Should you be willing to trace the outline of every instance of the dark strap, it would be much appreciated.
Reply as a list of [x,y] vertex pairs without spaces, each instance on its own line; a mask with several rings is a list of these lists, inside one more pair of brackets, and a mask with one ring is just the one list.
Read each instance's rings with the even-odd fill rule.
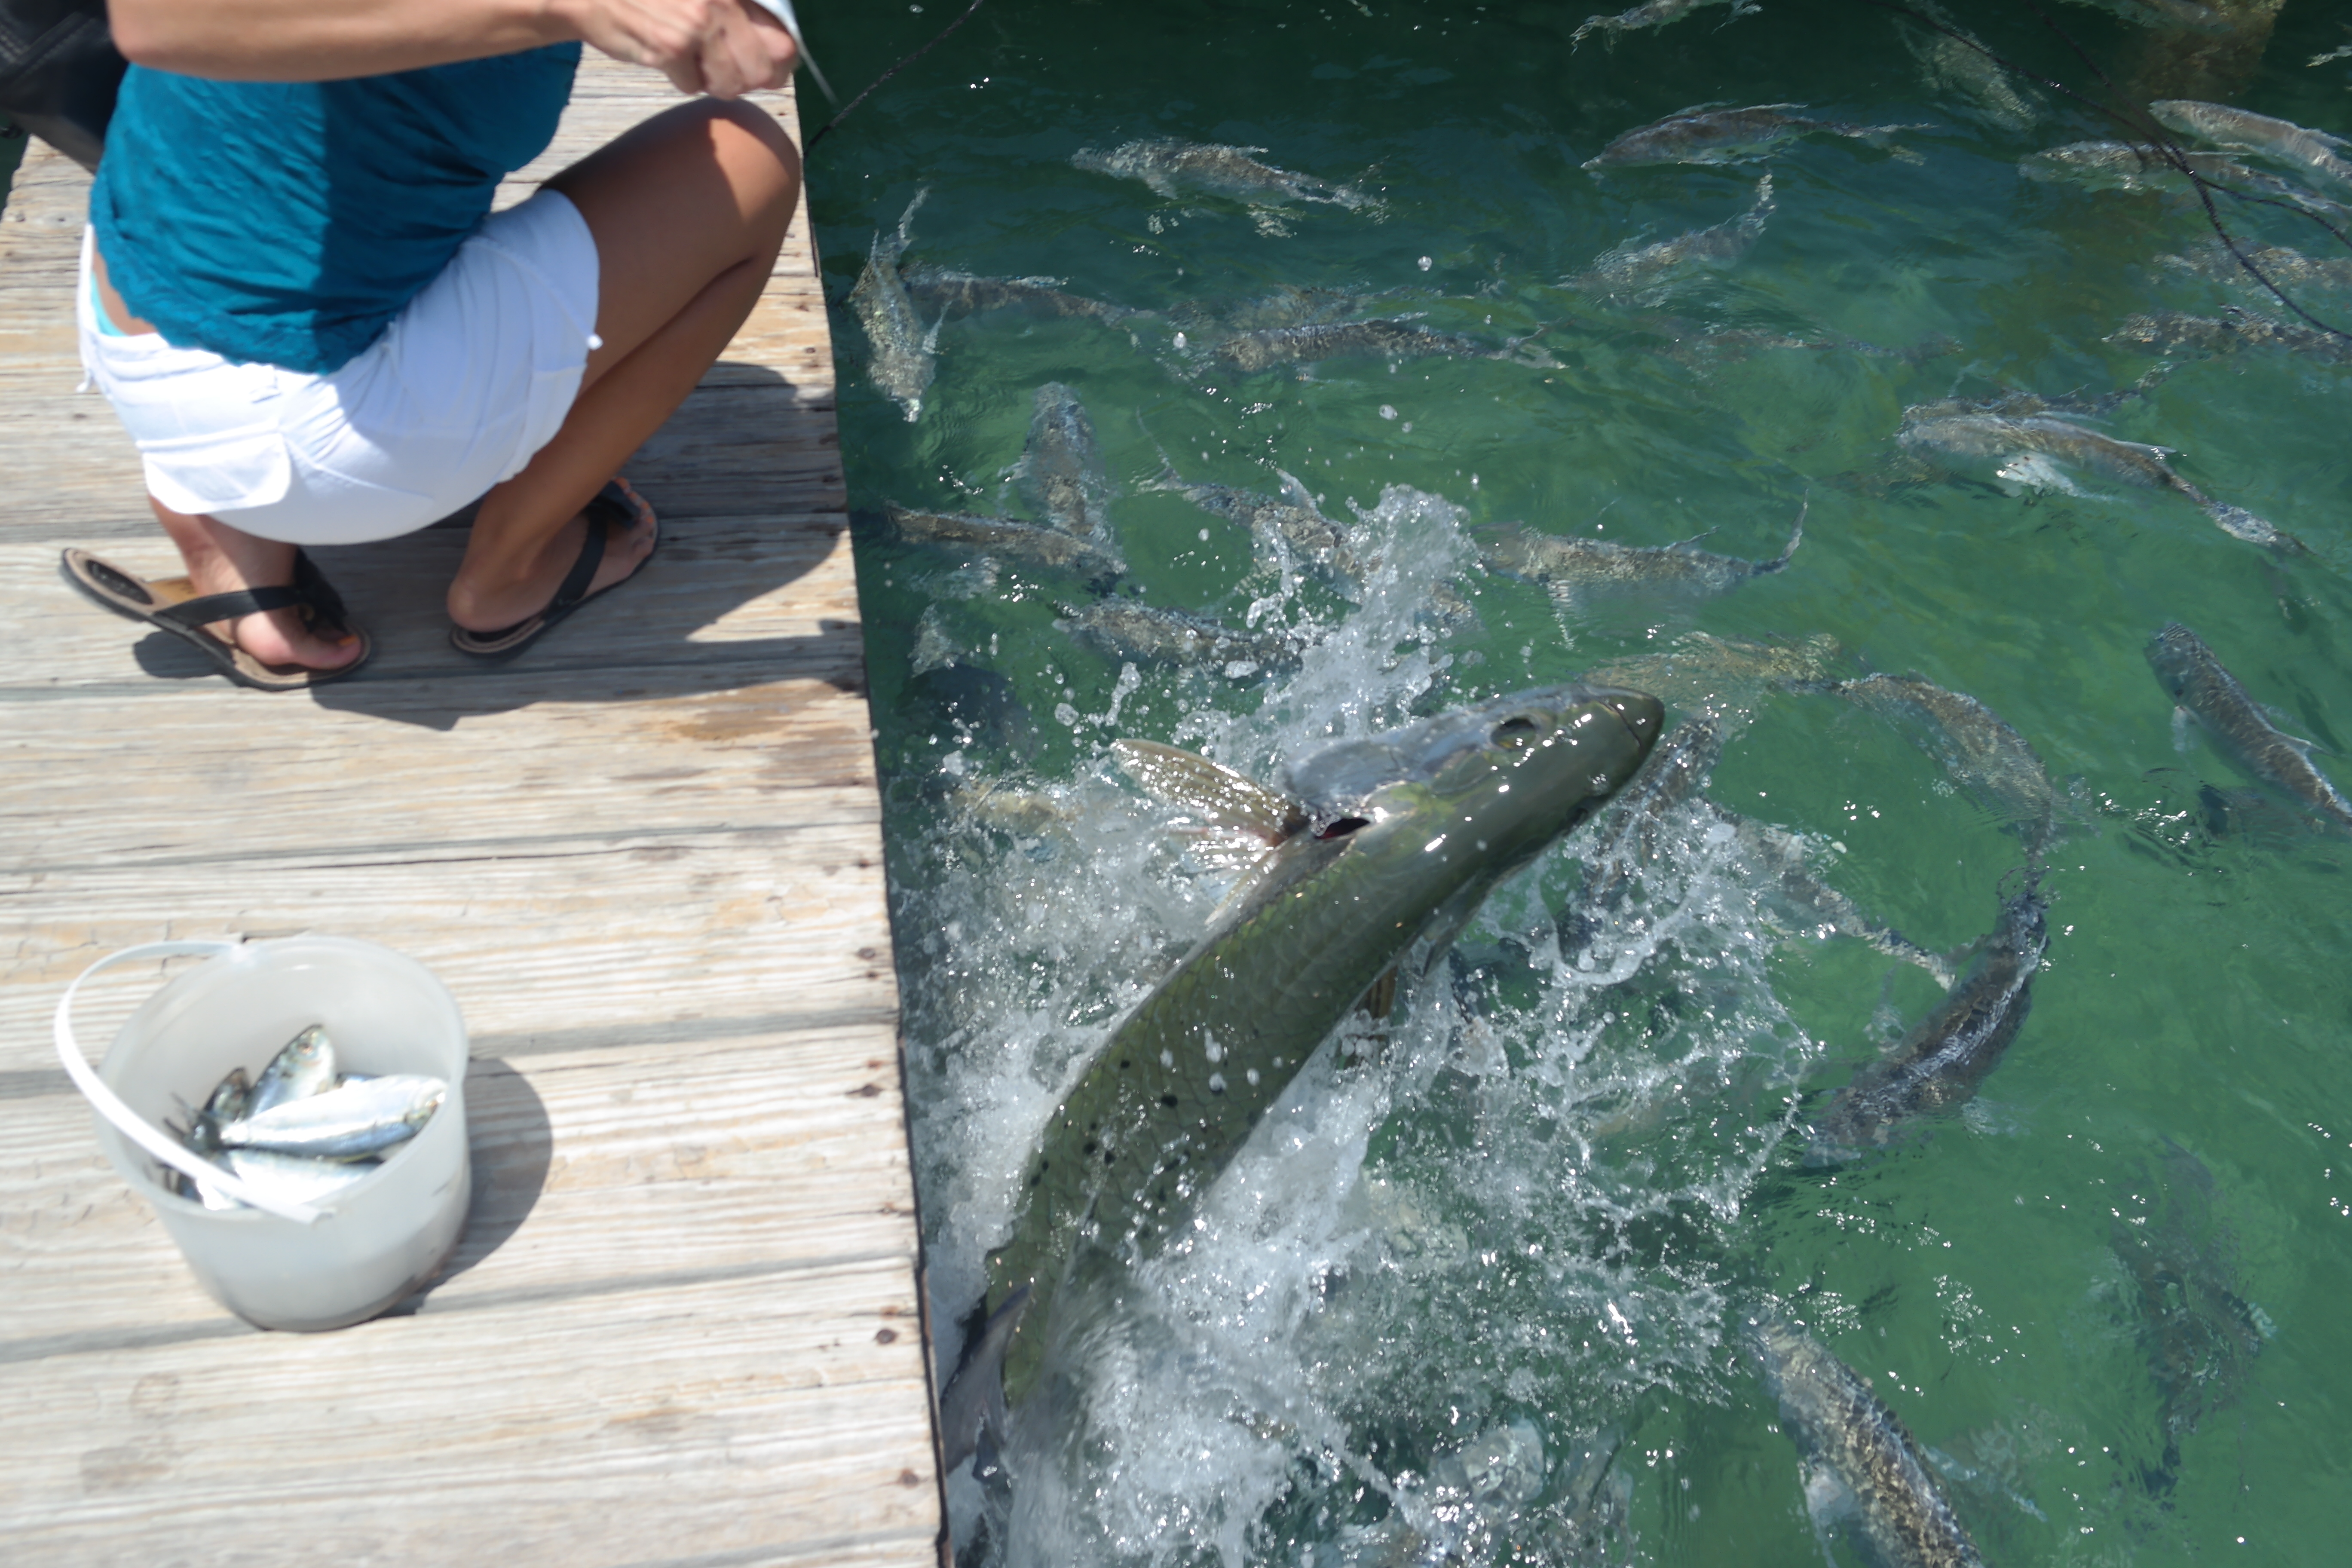
[[202,596],[150,611],[151,618],[193,628],[216,622],[283,608],[298,608],[304,611],[306,623],[315,629],[341,632],[346,629],[346,612],[341,598],[306,553],[297,552],[293,585],[272,585]]
[[609,483],[582,509],[588,529],[581,552],[543,614],[569,611],[586,597],[605,550],[607,525],[615,522],[625,527],[635,519],[617,486]]

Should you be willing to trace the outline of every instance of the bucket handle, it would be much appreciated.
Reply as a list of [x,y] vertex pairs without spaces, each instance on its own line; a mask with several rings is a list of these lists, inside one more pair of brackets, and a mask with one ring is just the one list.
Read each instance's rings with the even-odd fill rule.
[[70,1016],[73,1001],[82,984],[102,970],[135,959],[197,955],[215,956],[237,950],[239,943],[217,941],[166,941],[138,945],[116,952],[91,964],[68,988],[54,1016],[53,1034],[60,1059],[75,1085],[110,1124],[163,1164],[232,1199],[282,1218],[307,1225],[327,1216],[329,1211],[268,1194],[194,1153],[134,1111],[99,1076],[84,1058],[73,1033]]

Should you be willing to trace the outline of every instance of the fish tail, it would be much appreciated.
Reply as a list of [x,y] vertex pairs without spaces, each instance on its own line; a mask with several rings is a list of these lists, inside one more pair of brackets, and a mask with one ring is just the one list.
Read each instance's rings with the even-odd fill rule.
[[1003,1362],[1013,1336],[1027,1309],[1033,1289],[1024,1285],[986,1319],[968,1344],[961,1364],[951,1377],[940,1401],[940,1436],[945,1469],[951,1474],[975,1455],[983,1432],[1001,1448],[1009,1435],[1010,1418],[1003,1388]]

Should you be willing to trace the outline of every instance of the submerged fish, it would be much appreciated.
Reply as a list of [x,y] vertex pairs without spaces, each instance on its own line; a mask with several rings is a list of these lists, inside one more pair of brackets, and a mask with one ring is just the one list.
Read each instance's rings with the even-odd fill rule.
[[2148,107],[2155,118],[2168,128],[2196,136],[2221,147],[2261,153],[2308,168],[2338,184],[2352,186],[2352,163],[2342,154],[2352,150],[2352,143],[2336,136],[2235,107],[2188,100],[2152,100]]
[[1177,472],[1163,447],[1161,474],[1141,489],[1180,495],[1201,510],[1244,529],[1252,536],[1261,565],[1272,565],[1285,555],[1351,593],[1360,591],[1363,567],[1356,558],[1341,526],[1325,516],[1299,479],[1277,469],[1283,490],[1279,497],[1216,484],[1184,480]]
[[1957,784],[2019,828],[2032,863],[2038,864],[2054,832],[2056,795],[2041,758],[2020,734],[1978,699],[1937,686],[1918,676],[1879,675],[1826,685],[1819,689],[1890,719],[1940,763]]
[[2146,26],[2180,27],[2212,33],[2231,32],[2234,25],[2230,17],[2198,0],[2072,0],[2076,4],[2087,5]]
[[2195,1155],[2168,1141],[2160,1184],[2152,1184],[2162,1194],[2150,1214],[2113,1216],[2108,1239],[2131,1287],[2130,1298],[2161,1396],[2162,1468],[2147,1479],[2158,1490],[2169,1487],[2180,1463],[2180,1446],[2205,1416],[2230,1405],[2272,1331],[2266,1315],[2235,1291],[2234,1242],[2220,1220],[2212,1173]]
[[1672,163],[1716,164],[1754,161],[1785,142],[1810,134],[1827,134],[1880,143],[1896,132],[1931,128],[1914,124],[1867,126],[1807,118],[1783,111],[1804,109],[1805,105],[1786,103],[1735,108],[1693,108],[1622,134],[1581,165],[1588,170]]
[[935,310],[941,316],[955,311],[976,313],[1009,308],[1041,316],[1095,320],[1116,326],[1153,313],[1066,292],[1063,279],[1049,278],[1005,278],[980,276],[920,264],[901,268],[902,280],[910,299]]
[[1909,418],[1907,415],[1896,440],[1907,449],[1945,458],[1960,458],[1993,460],[1997,478],[2034,488],[2074,491],[2058,466],[2076,468],[2134,486],[2170,489],[2196,504],[2225,532],[2284,554],[2308,553],[2299,540],[2242,509],[2213,500],[2166,464],[2167,448],[2120,440],[2061,418],[2040,415],[2014,417],[1989,414]]
[[1539,351],[1520,352],[1527,339],[1508,340],[1500,350],[1476,338],[1436,331],[1405,319],[1376,318],[1367,320],[1264,330],[1234,335],[1214,345],[1217,356],[1238,371],[1257,372],[1281,363],[1315,362],[1350,355],[1379,355],[1393,360],[1441,356],[1500,360],[1557,369],[1559,362]]
[[1080,170],[1139,180],[1162,197],[1175,198],[1181,186],[1265,203],[1294,200],[1336,205],[1353,210],[1379,206],[1378,198],[1353,186],[1334,184],[1267,165],[1254,156],[1266,149],[1187,142],[1172,139],[1133,141],[1108,152],[1088,148],[1073,154],[1071,163]]
[[1217,666],[1233,678],[1268,674],[1297,667],[1301,650],[1286,637],[1235,631],[1200,617],[1125,598],[1109,598],[1077,608],[1065,608],[1064,615],[1074,630],[1117,658],[1129,658],[1183,666]]
[[2147,660],[2182,713],[2194,717],[2242,767],[2262,782],[2280,789],[2309,809],[2339,826],[2352,829],[2352,803],[2309,760],[2310,742],[2292,738],[2276,728],[2243,687],[2191,630],[2177,623],[2163,626],[2146,649]]
[[2200,181],[2273,195],[2307,206],[2318,200],[2301,188],[2255,171],[2227,153],[2180,150],[2118,141],[2090,141],[2043,150],[2020,160],[2020,173],[2029,179],[2074,184],[2085,189],[2135,192],[2156,190],[2192,191]]
[[[1014,1231],[989,1258],[988,1322],[942,1401],[943,1438],[950,1468],[971,1452],[982,1422],[1002,1424],[1002,1397],[1024,1398],[1041,1369],[1053,1296],[1083,1241],[1113,1254],[1130,1244],[1149,1255],[1162,1247],[1310,1056],[1366,994],[1401,964],[1443,950],[1494,886],[1575,826],[1637,769],[1663,722],[1654,698],[1610,689],[1570,685],[1500,699],[1328,750],[1292,769],[1289,792],[1268,790],[1204,759],[1194,759],[1210,814],[1248,817],[1273,847],[1185,961],[1118,1026],[1050,1119],[1024,1182]],[[1165,748],[1157,749],[1162,795],[1173,787]]]
[[1636,547],[1606,541],[1543,534],[1515,523],[1482,531],[1481,557],[1491,566],[1545,584],[1561,604],[1571,608],[1590,595],[1664,594],[1711,595],[1722,594],[1754,577],[1784,569],[1801,542],[1805,510],[1801,510],[1784,552],[1776,558],[1759,563],[1693,549],[1689,542],[1662,547]]
[[1955,24],[1933,0],[1914,0],[1912,9],[1937,24],[1944,31],[1908,26],[1901,31],[1929,87],[1959,93],[1974,104],[1975,117],[2011,133],[2027,130],[2040,115],[2039,103],[2015,85],[2009,72],[1996,61],[1975,37]]
[[1833,1355],[1800,1323],[1768,1307],[1750,1321],[1749,1347],[1760,1365],[1763,1383],[1779,1405],[1781,1426],[1800,1451],[1807,1510],[1824,1537],[1833,1530],[1846,1531],[1872,1568],[1983,1568],[1977,1548],[1923,1459],[1917,1442],[1859,1374]]
[[[1698,9],[1727,0],[1648,0],[1643,4],[1617,14],[1591,16],[1576,28],[1570,37],[1571,48],[1580,45],[1588,35],[1600,30],[1613,38],[1616,34],[1661,26],[1680,19]],[[1732,20],[1761,11],[1757,0],[1729,0]]]
[[1013,470],[1015,489],[1031,510],[1051,527],[1079,538],[1108,537],[1106,508],[1118,490],[1107,475],[1093,425],[1071,387],[1051,381],[1036,388],[1024,456]]
[[1091,582],[1109,581],[1126,573],[1125,562],[1108,547],[1056,529],[996,517],[910,510],[889,505],[886,514],[902,537],[926,542],[961,546],[995,557],[1072,573]]
[[380,1154],[414,1135],[436,1112],[446,1097],[447,1084],[438,1078],[411,1074],[387,1074],[355,1081],[247,1115],[218,1128],[219,1142],[226,1147],[326,1159],[349,1159]]
[[1587,679],[1649,691],[1671,701],[1685,704],[1745,700],[1748,687],[1801,685],[1819,680],[1841,648],[1837,637],[1822,632],[1792,643],[1772,643],[1720,638],[1695,630],[1679,637],[1666,651],[1616,660],[1587,670]]
[[[337,1075],[337,1058],[332,1042],[323,1025],[314,1025],[301,1031],[267,1065],[244,1101],[242,1114],[259,1114],[290,1101],[312,1096],[334,1085]],[[223,1090],[216,1087],[214,1099],[218,1100]]]
[[2250,347],[2282,348],[2331,363],[2352,363],[2352,336],[2273,320],[2233,307],[2220,318],[2203,318],[2175,311],[2162,311],[2128,317],[2106,341],[2130,343],[2160,350],[2191,349],[2211,353],[2230,353]]
[[1699,837],[1707,842],[1736,841],[1752,867],[1770,879],[1764,906],[1790,921],[1790,934],[1843,935],[1864,941],[1882,952],[1918,965],[1948,987],[1954,981],[1950,964],[1865,913],[1843,893],[1822,882],[1812,869],[1813,850],[1802,835],[1740,816],[1706,799],[1700,792],[1719,758],[1725,736],[1722,719],[1705,711],[1679,726],[1657,746],[1634,779],[1622,788],[1584,856],[1585,879],[1558,927],[1557,942],[1562,961],[1580,968],[1591,962],[1584,956],[1601,934],[1636,927],[1644,919],[1633,903],[1645,874],[1664,863],[1677,845],[1668,818],[1695,802],[1700,810]]
[[[2240,251],[2273,283],[2283,288],[2317,288],[2339,290],[2352,289],[2352,258],[2315,258],[2284,246],[2254,247],[2240,245]],[[2261,286],[2247,271],[2245,266],[2229,247],[2217,240],[2192,252],[2162,258],[2164,266],[2208,279],[2260,289]]]
[[911,219],[929,195],[929,186],[917,192],[894,231],[877,231],[872,242],[867,263],[852,290],[849,301],[866,335],[870,349],[868,375],[876,386],[902,405],[910,423],[919,416],[922,395],[935,377],[938,323],[924,331],[900,274],[899,258],[911,237]]
[[1768,174],[1759,181],[1754,202],[1745,213],[1717,225],[1684,233],[1672,239],[1643,246],[1622,245],[1596,258],[1589,270],[1567,280],[1567,286],[1588,292],[1618,295],[1658,288],[1694,268],[1727,266],[1743,258],[1761,235],[1766,221],[1774,209],[1771,177]]
[[2032,982],[2047,947],[2046,906],[2032,884],[2005,902],[2000,921],[1980,945],[1977,962],[1947,995],[1885,1056],[1864,1067],[1832,1101],[1813,1129],[1812,1158],[1830,1162],[1890,1144],[1921,1117],[1955,1109],[1971,1100],[2016,1036],[2030,1009]]

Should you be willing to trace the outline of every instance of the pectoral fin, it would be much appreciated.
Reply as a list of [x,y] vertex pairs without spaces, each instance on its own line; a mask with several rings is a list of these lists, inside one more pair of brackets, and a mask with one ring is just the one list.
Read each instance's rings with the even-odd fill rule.
[[1122,739],[1112,743],[1111,753],[1126,774],[1152,799],[1197,816],[1202,826],[1241,830],[1255,834],[1270,845],[1281,842],[1305,826],[1307,816],[1297,801],[1198,754],[1153,742]]
[[945,1468],[951,1475],[974,1455],[983,1430],[1002,1447],[1008,1436],[1010,1420],[1003,1387],[1003,1365],[1007,1349],[1031,1299],[1031,1288],[1024,1285],[990,1316],[969,1349],[961,1365],[949,1382],[940,1405],[940,1438]]

